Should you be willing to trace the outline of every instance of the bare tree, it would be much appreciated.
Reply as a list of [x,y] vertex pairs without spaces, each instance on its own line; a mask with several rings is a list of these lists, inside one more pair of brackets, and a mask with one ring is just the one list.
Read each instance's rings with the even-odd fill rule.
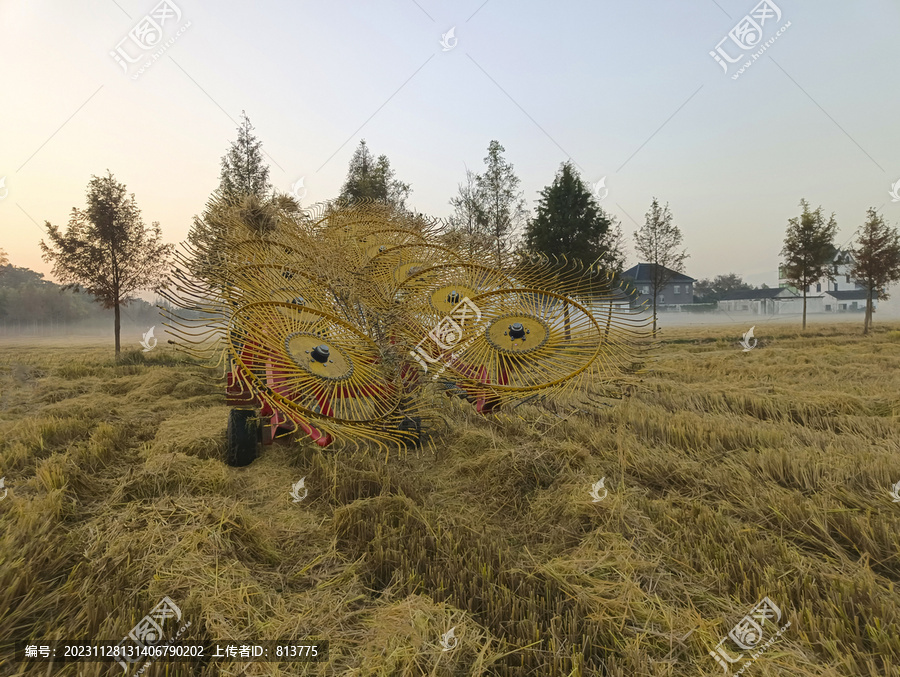
[[867,211],[868,219],[862,227],[853,251],[855,261],[850,273],[858,284],[862,284],[866,291],[866,307],[863,334],[867,334],[872,325],[873,309],[873,297],[877,294],[879,300],[888,300],[886,288],[889,283],[900,281],[900,236],[896,228],[889,227],[873,207]]
[[88,186],[86,210],[73,208],[66,233],[61,233],[58,227],[45,222],[51,247],[41,241],[42,259],[53,263],[53,274],[66,284],[65,289],[82,288],[105,308],[115,309],[115,354],[120,355],[120,307],[136,300],[130,296],[138,290],[151,289],[158,292],[164,283],[173,245],[161,243],[161,232],[157,221],[147,228],[142,219],[133,194],[127,195],[125,184],[119,183],[109,171],[106,177],[93,176]]
[[455,212],[449,217],[450,232],[459,242],[459,246],[468,252],[469,259],[474,259],[479,255],[483,255],[491,252],[491,240],[487,230],[487,218],[484,191],[480,188],[477,174],[466,168],[466,182],[458,184],[458,194],[449,201]]
[[808,288],[811,284],[823,278],[833,279],[832,262],[835,250],[833,241],[838,228],[833,213],[826,224],[821,206],[814,211],[810,211],[808,202],[804,199],[799,203],[803,210],[801,216],[790,219],[781,253],[785,258],[784,267],[784,276],[793,285],[802,291],[803,301],[803,311],[802,328],[806,329],[807,301]]
[[674,272],[683,272],[684,260],[689,257],[685,250],[679,251],[683,238],[680,230],[673,222],[673,218],[667,203],[662,209],[654,196],[650,209],[646,214],[644,227],[634,233],[637,252],[644,262],[650,264],[650,273],[653,319],[653,335],[657,330],[657,311],[659,294],[671,280]]

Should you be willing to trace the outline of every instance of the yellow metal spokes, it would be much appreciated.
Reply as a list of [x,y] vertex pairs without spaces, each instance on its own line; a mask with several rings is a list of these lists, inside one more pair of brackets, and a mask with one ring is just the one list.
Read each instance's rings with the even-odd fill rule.
[[[256,383],[274,391],[301,413],[322,415],[346,422],[376,421],[390,415],[398,406],[400,394],[395,378],[385,369],[377,346],[350,325],[325,312],[274,302],[262,302],[245,305],[236,313],[232,344],[236,359],[254,376]],[[234,339],[238,339],[242,345],[238,349]]]
[[589,368],[600,352],[600,331],[594,319],[579,305],[558,295],[538,290],[501,290],[476,297],[473,301],[480,308],[486,328],[477,334],[469,344],[464,336],[461,344],[465,347],[451,366],[458,373],[462,372],[468,379],[487,384],[500,391],[530,390],[557,385]]

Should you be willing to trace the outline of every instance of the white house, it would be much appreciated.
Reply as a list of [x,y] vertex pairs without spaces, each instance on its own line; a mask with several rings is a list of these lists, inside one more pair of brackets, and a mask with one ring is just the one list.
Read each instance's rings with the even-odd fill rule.
[[[821,302],[816,304],[816,310],[811,310],[808,303],[808,312],[849,312],[865,310],[866,296],[865,289],[852,278],[851,272],[855,259],[852,251],[836,249],[832,260],[832,280],[825,277],[807,287],[807,294],[822,298]],[[787,282],[784,276],[783,266],[779,266],[779,287],[789,289],[800,294],[801,292]],[[877,308],[877,296],[873,301],[873,308]]]
[[[727,293],[718,303],[718,308],[729,313],[749,313],[759,315],[778,315],[802,313],[802,297],[786,287],[748,290],[735,290]],[[823,296],[807,297],[807,312],[821,312]]]
[[[866,306],[866,298],[867,294],[865,290],[859,289],[855,290],[834,290],[824,293],[824,312],[843,312],[864,311]],[[877,294],[873,299],[873,309],[877,308]]]

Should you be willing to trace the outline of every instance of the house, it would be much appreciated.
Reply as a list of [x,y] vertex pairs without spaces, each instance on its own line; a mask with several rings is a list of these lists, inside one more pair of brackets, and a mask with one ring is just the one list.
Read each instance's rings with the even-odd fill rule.
[[[693,283],[696,279],[664,267],[670,280],[659,292],[657,298],[657,306],[679,306],[693,303]],[[649,307],[652,303],[652,289],[655,264],[640,263],[624,272],[620,275],[630,286],[634,287],[638,294],[635,299],[635,304],[639,305],[646,301]]]
[[[747,290],[734,290],[727,293],[718,303],[718,308],[728,313],[750,313],[758,315],[776,315],[802,313],[802,297],[787,287]],[[815,312],[810,308],[822,306],[823,296],[811,297],[807,296],[807,312]]]
[[[866,303],[866,292],[863,286],[853,279],[851,272],[856,260],[852,250],[843,250],[835,247],[831,263],[833,280],[825,277],[807,286],[807,294],[816,295],[812,298],[822,298],[821,303],[817,303],[813,311],[808,305],[808,312],[843,312],[864,311]],[[792,286],[784,277],[784,267],[779,265],[779,287],[789,289],[802,295],[801,291]],[[877,307],[877,294],[873,299],[873,309]]]
[[[865,311],[867,294],[866,290],[862,289],[854,290],[832,290],[824,293],[824,312],[842,312]],[[873,297],[873,311],[877,306],[877,293]]]
[[[818,294],[833,291],[857,291],[864,288],[851,277],[851,271],[856,261],[852,251],[835,248],[832,257],[831,269],[833,280],[825,277],[807,286],[807,294]],[[784,268],[782,264],[779,268],[779,287],[790,289],[799,294],[803,294],[800,290],[792,286],[784,276]]]

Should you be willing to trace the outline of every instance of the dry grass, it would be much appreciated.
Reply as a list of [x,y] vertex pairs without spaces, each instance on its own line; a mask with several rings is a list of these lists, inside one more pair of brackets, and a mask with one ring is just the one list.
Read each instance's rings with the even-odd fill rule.
[[[900,674],[900,592],[900,508],[887,493],[900,474],[900,330],[885,326],[863,339],[854,325],[798,330],[757,326],[758,349],[744,354],[737,342],[745,326],[666,330],[652,371],[619,403],[573,414],[523,405],[522,420],[504,424],[454,409],[455,426],[434,455],[383,458],[317,448],[308,442],[278,443],[248,468],[232,469],[221,463],[226,417],[222,384],[197,365],[166,353],[134,354],[117,366],[104,348],[0,345],[0,471],[10,492],[0,503],[0,638],[119,639],[165,595],[174,599],[192,625],[185,638],[245,640],[313,636],[331,641],[328,662],[319,665],[227,662],[155,664],[144,675],[457,675],[663,677],[723,674],[707,652],[764,595],[776,600],[792,627],[744,674],[876,677]],[[121,674],[116,664],[88,663],[54,668],[53,675]],[[0,655],[0,674],[48,674],[46,666],[27,670]],[[588,492],[598,478],[606,476],[607,499],[594,504]],[[293,504],[288,491],[303,476],[310,495]],[[454,626],[458,647],[442,652],[439,637]]]

